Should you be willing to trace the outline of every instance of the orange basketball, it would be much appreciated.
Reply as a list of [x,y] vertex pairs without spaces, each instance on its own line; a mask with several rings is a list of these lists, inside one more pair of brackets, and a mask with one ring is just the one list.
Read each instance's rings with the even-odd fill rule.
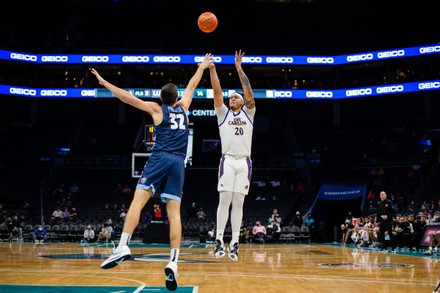
[[201,31],[206,33],[210,33],[214,31],[217,28],[218,24],[218,20],[216,16],[216,15],[211,12],[205,12],[201,14],[198,19],[198,26]]

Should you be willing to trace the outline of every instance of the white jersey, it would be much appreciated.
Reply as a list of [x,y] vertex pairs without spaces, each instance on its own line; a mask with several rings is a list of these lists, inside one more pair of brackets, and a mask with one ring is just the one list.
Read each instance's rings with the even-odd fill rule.
[[253,128],[253,123],[255,112],[255,106],[253,109],[249,109],[244,106],[238,113],[231,111],[224,103],[221,107],[215,108],[218,124],[222,147],[222,154],[227,155],[241,157],[251,157],[251,151]]

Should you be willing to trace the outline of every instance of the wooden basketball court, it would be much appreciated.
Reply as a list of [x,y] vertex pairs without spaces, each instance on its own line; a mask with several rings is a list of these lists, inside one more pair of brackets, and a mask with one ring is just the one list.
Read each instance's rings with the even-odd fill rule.
[[[437,256],[426,256],[419,252],[384,253],[368,249],[359,249],[329,244],[243,244],[240,248],[238,262],[233,262],[227,256],[217,260],[213,255],[214,245],[186,242],[182,246],[179,262],[179,287],[176,292],[361,292],[408,293],[433,292],[440,277],[440,265]],[[109,256],[111,244],[100,244],[84,245],[77,243],[52,243],[41,245],[31,243],[3,242],[0,246],[0,292],[168,292],[164,285],[165,279],[163,270],[168,261],[169,248],[167,244],[131,243],[132,258],[111,269],[105,270],[100,268],[100,263]]]

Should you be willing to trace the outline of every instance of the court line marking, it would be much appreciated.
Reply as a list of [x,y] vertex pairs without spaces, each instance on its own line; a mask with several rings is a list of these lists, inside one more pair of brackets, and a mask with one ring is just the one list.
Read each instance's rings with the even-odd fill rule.
[[[204,275],[209,276],[225,277],[230,278],[244,277],[253,278],[287,279],[306,280],[329,281],[343,283],[359,282],[362,283],[373,283],[394,285],[396,284],[401,285],[403,280],[397,279],[388,279],[362,280],[358,278],[354,278],[350,279],[345,277],[340,279],[340,275],[330,275],[327,277],[319,277],[308,275],[285,275],[287,274],[279,275],[255,274],[239,274],[235,273],[233,274],[221,272],[211,272],[209,273],[205,272]],[[67,275],[84,277],[84,274],[91,273],[95,279],[97,277],[123,280],[128,281],[132,281],[146,287],[148,286],[144,282],[132,279],[113,277],[109,276],[109,274],[128,274],[139,273],[139,271],[123,271],[105,272],[107,276],[100,276],[96,274],[96,271],[82,271],[82,274],[76,274],[68,273]],[[6,273],[9,272],[14,274],[26,272],[34,275],[40,273],[48,273],[53,274],[53,270],[37,270],[39,271],[31,270],[15,270],[11,272],[10,269],[0,269],[0,272]],[[415,281],[405,282],[406,285],[421,286],[437,286],[437,280],[420,280],[419,282]],[[178,272],[182,276],[200,276],[200,272],[193,271]],[[154,272],[149,273],[147,272],[142,272],[142,274],[151,275],[162,275],[162,273]]]

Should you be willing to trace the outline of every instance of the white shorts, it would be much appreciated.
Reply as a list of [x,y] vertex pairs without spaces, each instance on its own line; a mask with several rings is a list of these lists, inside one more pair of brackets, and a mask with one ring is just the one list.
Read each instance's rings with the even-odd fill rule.
[[251,179],[252,167],[252,162],[250,157],[232,157],[224,154],[220,160],[218,175],[218,185],[217,189],[219,192],[224,191],[229,191],[241,193],[247,195],[249,191]]

